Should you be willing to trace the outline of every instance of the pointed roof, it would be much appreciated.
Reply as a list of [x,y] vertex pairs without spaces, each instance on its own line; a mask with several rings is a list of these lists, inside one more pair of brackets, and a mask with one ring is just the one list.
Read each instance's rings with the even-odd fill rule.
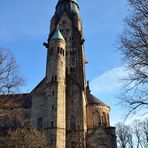
[[96,104],[105,106],[109,107],[109,106],[94,96],[95,95],[90,94],[88,99],[88,103],[91,104]]
[[[70,0],[68,1],[72,1],[76,3],[78,2],[75,0]],[[67,1],[65,0],[59,0],[59,2],[63,1]]]
[[51,36],[51,40],[56,39],[58,39],[65,40],[63,36],[58,28],[57,27],[52,37]]

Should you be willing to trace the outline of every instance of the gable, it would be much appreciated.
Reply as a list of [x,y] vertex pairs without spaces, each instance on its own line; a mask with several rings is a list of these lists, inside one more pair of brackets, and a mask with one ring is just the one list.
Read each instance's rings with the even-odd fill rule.
[[45,93],[46,85],[46,76],[45,78],[41,80],[39,84],[31,91],[31,94],[40,93]]

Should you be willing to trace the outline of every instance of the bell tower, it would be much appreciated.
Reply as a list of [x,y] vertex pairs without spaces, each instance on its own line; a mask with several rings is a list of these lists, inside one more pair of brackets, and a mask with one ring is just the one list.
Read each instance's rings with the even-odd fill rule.
[[[66,104],[65,108],[66,112],[65,116],[66,134],[66,148],[71,147],[71,148],[75,147],[84,148],[86,147],[86,129],[87,131],[86,124],[86,89],[85,70],[85,66],[84,45],[83,47],[84,40],[83,36],[81,19],[80,15],[79,6],[76,1],[77,0],[59,0],[57,4],[55,13],[51,20],[50,25],[50,31],[48,41],[48,43],[43,44],[49,49],[49,53],[55,50],[55,49],[52,49],[51,43],[56,29],[58,26],[59,30],[59,31],[62,35],[65,41],[65,45],[64,49],[65,55],[65,62],[63,67],[63,69],[65,65],[65,72],[64,69],[60,72],[59,68],[59,73],[57,68],[57,74],[59,74],[63,75],[63,83],[60,84],[64,86],[63,92],[64,90],[65,92],[65,96],[62,96],[66,98]],[[58,75],[53,75],[54,64],[51,69],[51,66],[54,61],[47,61],[47,78],[49,81],[49,83],[52,79],[51,75],[54,79],[58,78]],[[61,67],[60,63],[61,62],[57,63],[57,67],[61,68]],[[57,96],[58,94],[60,98],[60,93],[57,92]],[[58,46],[55,45],[55,46],[57,50]],[[64,84],[64,77],[65,79],[65,87]],[[57,117],[58,115],[59,111],[58,113],[57,111]]]

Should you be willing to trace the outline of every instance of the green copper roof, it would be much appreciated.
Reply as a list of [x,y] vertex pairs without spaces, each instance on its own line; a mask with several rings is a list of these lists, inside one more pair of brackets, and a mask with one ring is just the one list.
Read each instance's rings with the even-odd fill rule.
[[52,37],[51,39],[59,39],[64,40],[64,38],[59,29],[57,28],[55,31],[55,32]]
[[70,0],[72,1],[76,3],[78,2],[75,0]]

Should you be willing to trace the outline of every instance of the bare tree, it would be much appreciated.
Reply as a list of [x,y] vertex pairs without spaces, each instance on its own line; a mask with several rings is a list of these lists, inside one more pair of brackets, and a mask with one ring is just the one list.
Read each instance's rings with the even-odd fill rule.
[[122,123],[118,123],[116,126],[117,141],[121,148],[126,148],[126,147],[129,141],[130,145],[132,142],[132,138],[129,126],[125,125]]
[[117,139],[118,144],[120,148],[148,148],[148,119],[146,119],[142,121],[140,120],[136,120],[131,123],[133,124],[127,125],[126,125],[123,123],[117,123],[116,127]]
[[0,148],[5,148],[3,147],[7,148],[11,147],[18,148],[43,148],[47,147],[47,145],[45,135],[44,133],[35,129],[27,130],[29,129],[24,129],[20,128],[22,129],[18,129],[14,131],[10,131],[8,135],[4,137],[0,137]]
[[147,140],[148,136],[148,119],[143,120],[145,121],[135,120],[133,123],[133,128],[135,139],[135,143],[137,148],[141,147],[142,148],[148,148],[148,144],[147,146],[148,142],[148,138]]
[[11,99],[8,97],[9,95],[14,93],[17,92],[19,87],[23,84],[23,80],[19,75],[18,69],[18,65],[16,63],[15,57],[13,55],[9,50],[2,48],[0,48],[0,116],[2,116],[7,113],[6,112],[4,113],[5,110],[9,108],[9,109],[13,107],[17,107],[18,105],[15,99]]
[[125,86],[121,95],[121,103],[128,106],[130,108],[129,112],[127,116],[132,113],[135,113],[136,110],[140,108],[141,109],[148,109],[148,57],[148,1],[146,0],[128,0],[131,12],[131,14],[125,20],[125,26],[124,30],[119,39],[119,49],[121,53],[123,56],[123,61],[124,61],[128,71],[130,72],[126,82]]
[[128,125],[129,129],[127,136],[129,137],[127,137],[128,139],[128,143],[127,141],[129,148],[134,148],[134,140],[133,142],[134,137],[133,139],[133,134],[132,127]]
[[148,148],[147,143],[148,145],[148,118],[144,120],[142,124],[142,128],[144,132],[143,131],[144,135],[143,136],[145,148],[147,146]]
[[21,109],[20,108],[20,98],[16,98],[12,96],[14,96],[14,93],[18,92],[19,88],[23,83],[24,82],[22,78],[19,75],[18,66],[15,59],[14,55],[7,49],[3,48],[0,48],[0,130],[3,129],[5,121],[6,121],[7,118],[7,122],[12,123],[13,123],[16,121],[23,125],[23,113]]
[[[2,132],[0,131],[0,148],[4,148],[15,147],[15,148],[20,147],[18,148],[29,147],[35,148],[39,147],[42,148],[46,147],[46,141],[45,134],[41,131],[35,130],[37,129],[32,129],[31,126],[27,129],[24,124],[26,122],[24,117],[24,113],[21,102],[22,101],[21,94],[19,95],[15,95],[15,93],[19,91],[19,87],[23,84],[23,80],[19,75],[18,66],[16,62],[15,58],[12,53],[8,50],[3,48],[0,48],[0,130],[2,129]],[[6,120],[7,125],[3,125],[3,124]],[[8,125],[8,130],[6,127],[6,133],[5,130],[5,126],[7,127]]]
[[136,143],[137,146],[135,147],[139,148],[141,146],[142,148],[142,142],[141,144],[142,141],[141,136],[143,131],[141,129],[141,122],[139,120],[135,120],[133,123],[133,129],[136,140],[137,145]]

